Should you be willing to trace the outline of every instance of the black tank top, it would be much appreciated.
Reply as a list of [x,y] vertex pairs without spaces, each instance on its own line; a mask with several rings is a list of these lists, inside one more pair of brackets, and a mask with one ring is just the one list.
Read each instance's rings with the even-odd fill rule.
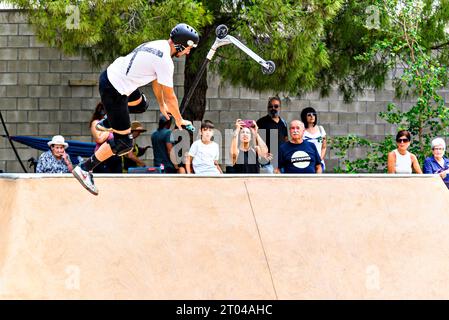
[[256,154],[255,150],[251,149],[248,151],[244,151],[240,150],[238,156],[236,163],[233,167],[235,173],[260,173],[260,168],[257,154]]

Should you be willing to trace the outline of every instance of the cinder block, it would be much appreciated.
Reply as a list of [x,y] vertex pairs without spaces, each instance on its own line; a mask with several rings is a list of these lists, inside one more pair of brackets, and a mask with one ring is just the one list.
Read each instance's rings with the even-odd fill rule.
[[[82,99],[82,104],[81,109],[83,110],[90,111],[92,114],[95,109],[97,105],[101,100],[102,99],[96,98],[89,98],[85,99]],[[154,107],[157,103],[154,101],[152,104],[150,101],[150,106],[153,105]],[[159,109],[158,106],[157,108]]]
[[7,47],[8,40],[8,36],[0,36],[0,47],[4,48]]
[[7,70],[8,62],[6,61],[0,61],[0,72],[2,73],[7,72]]
[[46,135],[51,136],[58,134],[59,134],[60,131],[59,124],[55,123],[49,123],[41,124],[41,122],[38,126],[39,129],[38,130],[40,136]]
[[71,118],[72,122],[81,122],[88,123],[92,115],[92,112],[84,111],[72,111],[71,114]]
[[[20,165],[19,161],[6,161],[6,172],[11,173],[22,173],[24,172],[21,166]],[[26,163],[23,163],[23,164],[27,170],[28,172],[28,170],[26,167]],[[13,157],[15,158],[10,160],[14,160],[17,158]],[[21,160],[24,161],[24,159]],[[31,172],[30,170],[29,172]]]
[[18,33],[18,25],[16,24],[1,24],[0,27],[0,35],[17,35]]
[[387,124],[387,121],[380,117],[379,114],[376,114],[376,123],[379,124]]
[[0,84],[3,85],[17,85],[17,82],[18,78],[16,73],[0,73]]
[[60,134],[64,135],[62,136],[76,135],[80,135],[81,133],[81,125],[77,123],[64,123],[60,124]]
[[260,97],[260,93],[256,91],[247,89],[242,87],[241,89],[240,87],[240,99],[259,99]]
[[[335,110],[333,103],[325,100],[321,100],[317,101],[310,101],[310,107],[314,108],[317,112],[327,112],[330,110],[335,112],[341,110]],[[301,110],[298,112],[301,112],[302,108]]]
[[231,99],[230,102],[230,110],[233,111],[245,111],[250,110],[250,101],[246,100],[235,99]]
[[8,47],[19,47],[17,48],[29,47],[29,41],[30,37],[28,36],[8,36]]
[[329,101],[329,110],[335,112],[348,112],[349,106],[349,104],[344,102],[345,101]]
[[38,85],[39,83],[39,74],[33,73],[19,73],[18,76],[18,84],[21,85]]
[[17,131],[18,131],[20,135],[30,135],[28,136],[38,135],[38,124],[36,123],[30,124],[32,123],[19,123],[17,126]]
[[49,122],[49,116],[50,112],[46,111],[28,111],[28,121],[32,123],[38,123]]
[[[289,111],[295,111],[300,113],[304,108],[309,107],[311,106],[311,102],[312,101],[295,98],[289,101],[281,102],[281,104],[282,110]],[[320,106],[316,106],[316,110],[319,111],[329,111],[328,108],[328,103],[324,103]],[[268,104],[268,99],[265,103],[265,110]]]
[[357,117],[357,122],[360,124],[372,124],[376,123],[376,113],[365,113],[361,114],[358,114]]
[[91,98],[93,94],[93,87],[89,87],[83,86],[81,87],[72,87],[72,97]]
[[29,86],[29,96],[38,98],[47,97],[49,96],[49,86]]
[[28,66],[29,73],[30,72],[49,72],[49,61],[29,61]]
[[348,125],[330,125],[330,135],[335,136],[346,136],[348,133]]
[[[98,71],[91,73],[83,73],[82,76],[82,80],[96,81],[98,83],[101,70],[98,70]],[[146,89],[145,87],[141,89],[144,93],[149,91],[150,89],[152,92],[152,88],[147,87],[149,88]]]
[[268,102],[263,100],[250,100],[250,110],[263,112],[267,112],[267,108]]
[[71,97],[72,94],[71,89],[69,86],[63,85],[57,85],[55,86],[50,86],[50,96],[53,97]]
[[19,80],[21,75],[28,74],[28,61],[8,61],[8,72],[15,73],[19,73]]
[[219,97],[222,98],[239,98],[239,88],[236,88],[229,85],[230,86],[220,86],[219,89]]
[[207,99],[208,103],[208,107],[210,111],[229,111],[230,109],[230,100],[228,99]]
[[42,85],[60,85],[61,83],[61,77],[59,73],[40,73],[39,76],[39,84]]
[[18,25],[19,27],[19,34],[23,36],[34,36],[34,32],[33,27],[29,24],[22,24],[22,23]]
[[27,16],[23,13],[16,11],[9,11],[7,17],[7,21],[12,24],[25,23],[27,23]]
[[219,117],[220,121],[219,122],[223,124],[226,123],[235,123],[236,119],[240,118],[240,112],[238,111],[228,111],[230,112],[224,111],[220,111],[220,113]]
[[387,136],[391,135],[392,136],[396,136],[397,132],[398,134],[398,129],[397,125],[387,124],[385,126],[385,135]]
[[3,110],[17,110],[17,99],[15,98],[4,98],[4,96],[3,96],[1,97],[0,98],[0,109]]
[[27,97],[28,95],[28,87],[23,85],[18,85],[16,86],[7,86],[7,97]]
[[206,111],[203,118],[205,120],[209,120],[215,123],[218,123],[219,121],[219,111]]
[[38,99],[32,98],[18,98],[17,101],[17,109],[20,110],[38,110]]
[[207,90],[207,92],[206,97],[209,98],[218,98],[219,96],[219,92],[218,88],[213,88],[209,87]]
[[374,90],[370,89],[366,89],[363,93],[356,96],[355,100],[358,101],[375,101],[375,94]]
[[50,61],[50,72],[71,72],[71,63],[70,61],[66,61],[52,60],[54,61]]
[[334,124],[338,124],[338,113],[334,112],[330,112],[328,113],[324,113],[320,114],[320,123],[323,124],[329,124],[333,125]]
[[385,125],[379,124],[367,124],[367,136],[383,136],[385,133]]
[[339,120],[338,124],[356,124],[357,122],[357,114],[353,113],[340,113],[338,116]]
[[53,48],[40,48],[39,51],[39,59],[42,60],[59,60],[61,56],[60,52],[57,49]]
[[82,104],[82,99],[80,98],[60,98],[60,102],[61,110],[79,110]]
[[60,102],[58,98],[39,98],[39,110],[59,110],[60,108]]
[[348,125],[348,133],[363,137],[364,136],[366,136],[367,128],[366,130],[366,125],[355,124],[352,124]]
[[7,111],[6,114],[6,121],[10,123],[14,123],[27,122],[27,111]]
[[[36,37],[30,37],[30,47],[33,48],[41,48],[46,47],[46,44],[45,44],[37,39]],[[31,30],[31,34],[34,34],[32,33],[33,31]],[[20,32],[20,27],[19,30]]]
[[25,49],[21,48],[19,49],[18,50],[19,56],[19,60],[39,60],[39,49],[35,48],[29,48]]
[[393,90],[389,90],[383,89],[385,90],[377,91],[375,93],[375,101],[389,102],[393,102],[393,101],[395,98],[395,93]]
[[[16,135],[17,133],[17,123],[6,123],[6,127],[10,135]],[[3,158],[1,157],[0,157],[1,160]],[[3,127],[2,130],[3,132]],[[5,160],[7,160],[6,158]]]
[[72,121],[71,118],[71,112],[69,111],[54,111],[50,113],[50,122],[53,123],[69,123]]
[[351,113],[363,113],[367,111],[367,102],[363,101],[355,101],[347,105],[347,111]]
[[17,60],[18,56],[18,49],[13,49],[11,48],[3,49],[4,48],[0,49],[0,60]]
[[72,61],[72,71],[77,72],[92,72],[94,71],[93,67],[91,63],[86,61]]

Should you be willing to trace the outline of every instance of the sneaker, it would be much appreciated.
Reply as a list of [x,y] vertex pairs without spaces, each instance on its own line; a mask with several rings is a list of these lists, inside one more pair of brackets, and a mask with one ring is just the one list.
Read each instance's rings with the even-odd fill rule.
[[78,165],[71,171],[74,176],[83,186],[85,188],[90,192],[95,195],[98,195],[98,190],[94,183],[92,173],[89,172],[84,170]]
[[99,131],[113,132],[113,129],[112,129],[108,120],[106,116],[102,119],[102,120],[97,123],[95,128]]

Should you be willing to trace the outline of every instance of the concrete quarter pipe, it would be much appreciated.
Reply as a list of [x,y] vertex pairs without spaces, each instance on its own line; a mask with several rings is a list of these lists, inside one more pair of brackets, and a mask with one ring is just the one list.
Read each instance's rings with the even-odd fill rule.
[[100,192],[98,198],[85,191],[74,178],[68,175],[19,175],[0,175],[0,299],[380,299],[408,299],[449,298],[449,192],[438,176],[354,176],[336,175],[310,176],[233,176],[211,177],[148,175],[95,176]]

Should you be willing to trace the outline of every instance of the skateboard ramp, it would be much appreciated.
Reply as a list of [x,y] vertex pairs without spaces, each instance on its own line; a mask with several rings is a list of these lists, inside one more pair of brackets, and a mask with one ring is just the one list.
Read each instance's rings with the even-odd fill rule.
[[92,196],[70,175],[0,175],[0,299],[294,299],[449,298],[449,216],[449,192],[439,177],[427,176],[413,177],[328,175],[318,176],[235,176],[209,177],[154,175],[96,176],[100,193],[98,197]]

